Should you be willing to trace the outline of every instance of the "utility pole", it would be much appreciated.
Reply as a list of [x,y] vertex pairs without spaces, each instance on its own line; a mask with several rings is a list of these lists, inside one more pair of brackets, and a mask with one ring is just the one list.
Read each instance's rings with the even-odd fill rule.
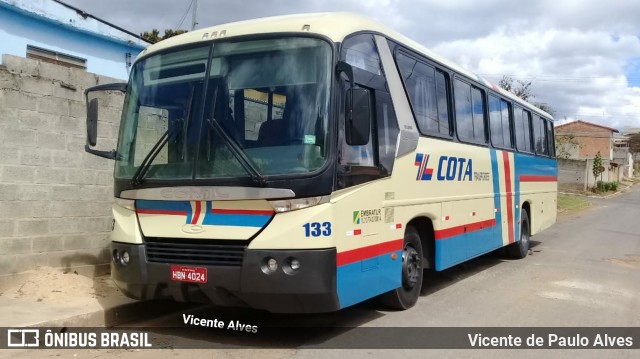
[[197,24],[197,18],[198,4],[198,0],[193,0],[192,17],[192,25],[191,29],[192,31],[195,30]]

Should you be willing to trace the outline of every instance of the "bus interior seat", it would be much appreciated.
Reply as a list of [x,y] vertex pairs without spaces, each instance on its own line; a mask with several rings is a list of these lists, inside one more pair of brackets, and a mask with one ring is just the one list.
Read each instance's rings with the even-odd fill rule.
[[258,141],[259,146],[283,146],[288,144],[288,124],[285,118],[280,119],[275,119],[266,121],[262,123],[259,129],[258,137]]

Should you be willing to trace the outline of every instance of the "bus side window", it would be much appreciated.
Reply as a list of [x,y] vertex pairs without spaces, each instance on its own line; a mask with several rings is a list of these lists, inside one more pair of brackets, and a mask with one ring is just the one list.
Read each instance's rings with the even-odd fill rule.
[[532,152],[531,139],[531,127],[530,112],[519,107],[515,111],[514,117],[514,121],[516,137],[516,145],[518,150],[526,152]]
[[[382,73],[382,69],[378,52],[372,34],[361,34],[346,39],[342,45],[341,55],[341,59],[354,67],[354,74],[357,84],[363,78],[363,74],[371,74],[381,77]],[[370,139],[368,144],[360,146],[351,146],[342,140],[340,162],[341,165],[359,166],[368,166],[373,167],[377,164],[374,151],[375,137],[375,121],[373,121],[371,128]],[[374,98],[372,98],[370,103],[375,104]],[[371,75],[364,75],[364,77],[371,77]],[[345,131],[342,127],[340,131]],[[375,93],[375,89],[371,93]]]
[[387,92],[376,91],[376,117],[378,137],[378,148],[379,162],[381,167],[387,174],[391,174],[395,160],[396,148],[396,144],[399,130],[395,113],[392,103],[391,97]]
[[535,150],[537,154],[548,155],[549,151],[548,150],[548,145],[545,120],[539,116],[535,116],[535,120],[533,121],[534,131],[534,136]]
[[556,156],[555,149],[554,127],[552,122],[547,120],[546,122],[547,126],[547,135],[549,146],[549,154],[552,158]]
[[348,38],[344,41],[341,59],[351,65],[355,67],[377,75],[382,75],[382,71],[381,64],[377,49],[372,35],[368,34],[363,34]]
[[456,115],[456,126],[459,139],[463,141],[486,144],[486,137],[484,111],[484,106],[483,91],[457,79],[454,82],[455,109]]
[[489,102],[490,126],[491,137],[491,141],[494,146],[505,148],[512,148],[509,115],[509,103],[493,95],[489,95]]
[[446,136],[450,136],[449,127],[449,121],[447,97],[447,82],[445,74],[431,66],[416,60],[400,52],[396,56],[397,64],[403,79],[405,88],[409,96],[410,103],[420,132],[424,134],[436,134]]

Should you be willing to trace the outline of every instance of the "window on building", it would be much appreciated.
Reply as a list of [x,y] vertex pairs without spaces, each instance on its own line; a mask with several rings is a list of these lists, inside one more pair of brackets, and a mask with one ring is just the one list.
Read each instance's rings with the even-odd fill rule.
[[471,86],[471,85],[456,79],[454,84],[456,120],[456,125],[458,136],[461,140],[479,143],[486,143],[483,92],[479,89]]
[[512,148],[510,123],[509,118],[509,104],[508,102],[493,95],[489,95],[489,99],[490,121],[491,141],[495,147]]
[[447,96],[447,83],[445,74],[431,66],[416,60],[399,52],[397,56],[397,61],[410,101],[418,127],[421,133],[426,134],[437,134],[449,136],[449,120]]
[[37,47],[31,45],[27,45],[27,50],[26,57],[30,59],[34,59],[46,62],[64,66],[84,69],[88,68],[86,66],[87,60],[85,59],[62,53]]

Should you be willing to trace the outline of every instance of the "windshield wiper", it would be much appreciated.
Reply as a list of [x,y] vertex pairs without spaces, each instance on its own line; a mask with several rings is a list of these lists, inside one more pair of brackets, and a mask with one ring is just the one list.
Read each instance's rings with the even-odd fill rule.
[[134,186],[138,186],[142,184],[142,182],[152,163],[165,145],[171,140],[176,139],[176,136],[173,136],[179,132],[177,131],[183,127],[175,125],[167,129],[154,145],[150,152],[146,155],[132,178],[131,182]]
[[215,119],[207,119],[206,121],[212,129],[218,133],[225,141],[234,156],[237,158],[241,165],[250,176],[255,183],[263,187],[267,187],[267,181],[260,173],[258,169],[254,166],[238,144]]

